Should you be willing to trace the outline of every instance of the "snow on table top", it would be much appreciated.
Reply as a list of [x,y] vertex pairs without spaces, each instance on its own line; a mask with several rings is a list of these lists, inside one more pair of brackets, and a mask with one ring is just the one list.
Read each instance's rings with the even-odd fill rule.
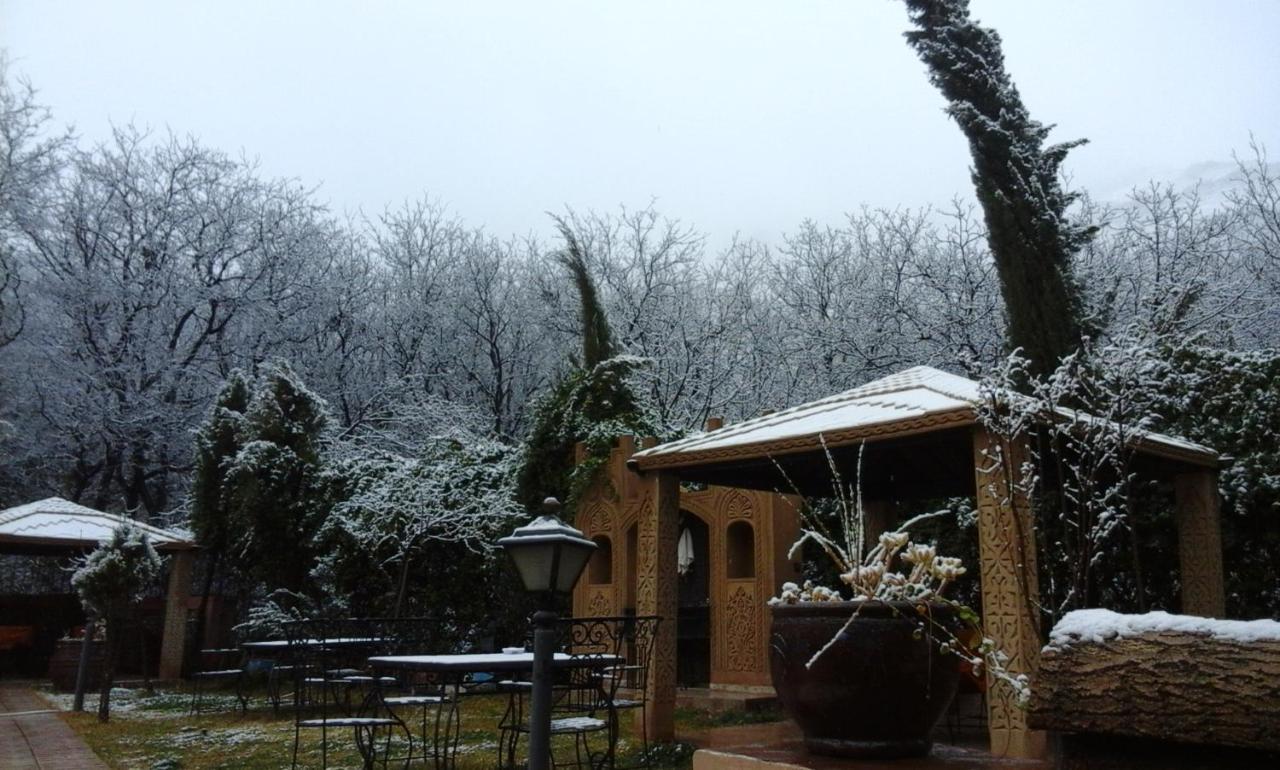
[[1079,641],[1100,642],[1113,638],[1165,632],[1197,634],[1234,642],[1280,641],[1280,622],[1265,619],[1248,621],[1217,619],[1155,611],[1144,614],[1123,614],[1103,609],[1086,609],[1069,612],[1056,624],[1050,633],[1049,647],[1063,647]]
[[[505,669],[518,670],[533,666],[533,652],[514,653],[487,653],[420,655],[375,656],[369,658],[369,665],[379,668],[399,668],[423,670],[485,671]],[[614,655],[575,656],[562,653],[555,653],[552,663],[558,667],[571,667],[576,665],[590,667],[601,667],[622,661],[622,657]]]

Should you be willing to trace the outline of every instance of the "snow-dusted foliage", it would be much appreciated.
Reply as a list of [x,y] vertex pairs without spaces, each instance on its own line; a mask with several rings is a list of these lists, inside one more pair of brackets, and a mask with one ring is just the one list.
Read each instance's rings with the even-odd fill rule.
[[145,533],[138,527],[125,523],[115,530],[111,540],[103,543],[78,564],[72,577],[72,583],[87,611],[101,618],[116,617],[131,604],[141,598],[149,583],[157,577],[162,566],[162,561]]
[[[383,573],[383,580],[395,586],[394,614],[401,614],[410,577],[430,542],[443,543],[484,557],[499,537],[509,531],[525,513],[515,502],[515,475],[519,456],[511,447],[474,435],[434,436],[422,441],[418,451],[412,458],[373,452],[354,454],[331,465],[327,472],[335,479],[331,482],[347,491],[329,514],[320,537],[342,549],[352,549],[372,558]],[[344,553],[330,553],[327,559],[342,560]]]
[[[645,366],[646,360],[624,355],[607,359],[588,371],[580,369],[571,372],[536,405],[535,430],[528,440],[521,469],[521,501],[531,508],[547,496],[566,496],[570,509],[591,482],[618,436],[627,435],[654,435],[653,421],[633,401],[628,384],[637,370]],[[574,447],[579,441],[585,444],[588,454],[585,462],[573,464]]]
[[56,178],[67,144],[66,135],[46,136],[46,129],[51,120],[50,113],[37,102],[35,92],[29,83],[11,81],[7,55],[0,51],[0,348],[12,342],[25,328],[27,309],[24,300],[20,263],[13,252],[23,229],[32,226],[41,214],[40,207]]
[[72,577],[72,583],[88,613],[106,625],[106,650],[98,714],[100,721],[106,721],[109,717],[111,688],[122,636],[129,611],[141,598],[147,587],[158,578],[163,563],[146,534],[138,527],[126,522],[114,530],[111,538],[81,560]]
[[[1140,335],[1094,344],[1067,359],[1047,378],[1028,376],[1023,359],[1015,354],[983,381],[984,401],[978,417],[995,435],[1025,441],[1030,454],[1016,467],[998,446],[984,461],[1004,464],[1012,487],[996,493],[1013,500],[1031,499],[1037,528],[1043,608],[1051,619],[1076,608],[1099,606],[1142,612],[1152,607],[1178,607],[1172,489],[1134,470],[1134,445],[1144,431],[1160,431],[1211,447],[1227,457],[1219,472],[1229,613],[1236,616],[1280,615],[1280,536],[1275,512],[1280,493],[1280,454],[1270,440],[1280,422],[1280,357],[1273,352],[1229,352],[1188,341]],[[1030,397],[1016,393],[1014,387],[1024,388]]]
[[[563,500],[571,516],[581,495],[591,483],[618,435],[655,435],[653,422],[645,407],[644,391],[637,392],[635,373],[649,362],[645,359],[619,351],[592,272],[592,241],[582,238],[570,219],[555,219],[566,247],[556,257],[576,289],[581,354],[570,358],[569,371],[562,373],[536,406],[519,473],[519,499],[527,508],[536,508],[548,496]],[[577,462],[575,456],[577,444],[582,443],[586,451],[585,462]]]
[[326,401],[310,390],[286,364],[270,364],[254,384],[243,420],[237,453],[225,461],[224,495],[230,516],[236,554],[235,563],[267,586],[302,591],[314,557],[314,534],[324,520],[322,448],[329,419]]
[[1280,351],[1230,351],[1209,347],[1191,340],[1168,344],[1160,348],[1132,352],[1135,357],[1144,353],[1151,371],[1149,406],[1160,430],[1177,434],[1212,447],[1229,458],[1219,471],[1229,615],[1239,617],[1269,616],[1280,620],[1280,447],[1273,438],[1280,432]]
[[[1100,599],[1094,573],[1102,559],[1114,558],[1130,515],[1131,487],[1135,480],[1131,467],[1136,437],[1153,421],[1144,410],[1148,381],[1143,357],[1117,355],[1114,347],[1069,355],[1049,377],[1030,375],[1025,359],[1016,353],[981,383],[983,400],[978,418],[990,432],[1001,438],[980,461],[999,467],[1009,488],[992,490],[999,499],[1036,501],[1038,538],[1044,544],[1040,560],[1049,583],[1041,588],[1051,615],[1092,604]],[[1005,449],[1016,442],[1028,447],[1026,458],[1005,456]],[[1028,396],[1021,395],[1016,388],[1024,388]]]

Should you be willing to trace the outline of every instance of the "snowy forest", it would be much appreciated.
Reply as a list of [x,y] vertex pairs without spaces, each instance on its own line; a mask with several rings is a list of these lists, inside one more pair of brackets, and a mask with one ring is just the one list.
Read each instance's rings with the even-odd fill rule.
[[[203,538],[238,543],[210,573],[248,575],[246,583],[300,593],[319,580],[339,581],[400,610],[425,571],[459,548],[480,553],[526,511],[513,497],[522,454],[539,402],[583,362],[580,292],[562,254],[570,244],[582,256],[619,354],[636,363],[629,382],[647,424],[661,437],[683,436],[716,415],[732,422],[843,390],[910,365],[926,364],[980,380],[1007,369],[1006,313],[981,211],[964,200],[945,210],[858,208],[836,222],[801,221],[771,241],[709,233],[652,203],[588,212],[548,200],[548,236],[485,232],[431,193],[372,212],[337,214],[306,180],[266,178],[254,162],[188,137],[121,124],[110,142],[90,146],[65,129],[10,67],[0,81],[0,508],[54,495],[163,524],[186,524],[202,495],[236,494],[240,520],[190,523]],[[1280,431],[1280,174],[1261,146],[1239,147],[1237,183],[1214,205],[1155,179],[1118,205],[1082,196],[1070,211],[1092,234],[1075,256],[1089,350],[1090,393],[1146,427],[1192,438],[1232,457],[1221,476],[1230,613],[1280,617],[1280,452],[1270,438]],[[1157,528],[1122,525],[1093,546],[1127,560]],[[494,578],[488,557],[458,560],[457,582]],[[1150,581],[1151,607],[1169,596]],[[273,516],[252,518],[254,507],[271,506]]]

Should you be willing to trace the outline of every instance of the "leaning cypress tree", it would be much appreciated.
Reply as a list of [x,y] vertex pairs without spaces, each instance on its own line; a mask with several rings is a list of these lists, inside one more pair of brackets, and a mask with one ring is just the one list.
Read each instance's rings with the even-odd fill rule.
[[928,68],[931,80],[949,102],[948,111],[967,137],[973,161],[972,177],[988,230],[988,241],[996,264],[1008,318],[1009,346],[1021,349],[1029,361],[1029,374],[1043,376],[1052,373],[1061,359],[1079,347],[1083,333],[1081,300],[1072,269],[1073,257],[1097,229],[1070,222],[1065,212],[1077,196],[1062,189],[1058,170],[1069,150],[1084,143],[1085,139],[1047,146],[1043,145],[1051,127],[1032,120],[1004,66],[999,34],[970,20],[967,0],[905,0],[912,22],[919,28],[904,34]]
[[[518,479],[518,497],[522,505],[533,511],[549,495],[565,500],[567,515],[572,515],[578,498],[590,483],[605,460],[616,436],[628,434],[652,435],[655,431],[627,381],[643,360],[619,354],[589,268],[585,249],[567,221],[556,217],[556,223],[566,246],[556,259],[569,272],[578,294],[582,333],[581,361],[572,360],[569,372],[557,380],[537,404]],[[578,442],[586,443],[587,462],[575,466],[574,449]]]

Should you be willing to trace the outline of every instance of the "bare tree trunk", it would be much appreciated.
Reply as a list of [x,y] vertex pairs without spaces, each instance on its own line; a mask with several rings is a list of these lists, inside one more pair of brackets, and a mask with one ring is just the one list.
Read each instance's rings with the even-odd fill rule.
[[110,701],[110,694],[114,681],[117,652],[117,639],[119,635],[119,619],[118,614],[105,619],[104,652],[102,663],[100,695],[98,709],[98,720],[105,723],[109,721]]
[[411,559],[410,555],[407,551],[403,559],[402,558],[397,595],[394,610],[394,617],[401,617],[402,609],[404,600],[407,590],[407,581]]

